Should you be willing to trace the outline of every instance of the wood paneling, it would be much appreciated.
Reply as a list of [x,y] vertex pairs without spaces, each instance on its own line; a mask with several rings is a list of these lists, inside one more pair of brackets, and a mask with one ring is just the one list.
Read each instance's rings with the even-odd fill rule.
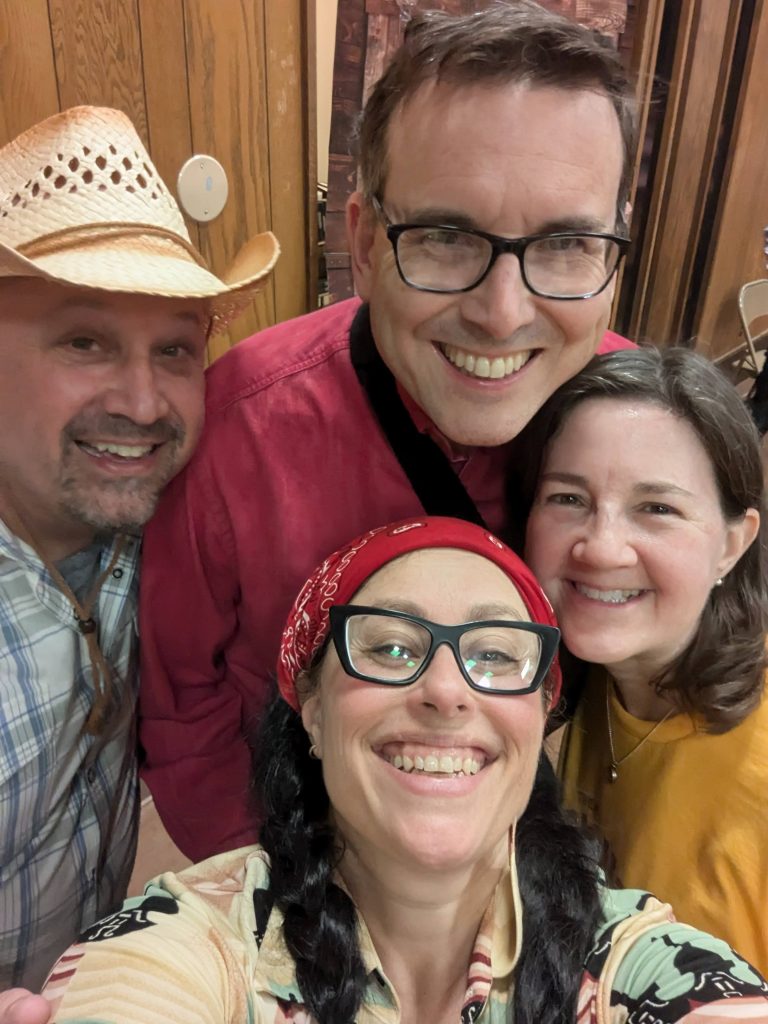
[[47,0],[26,0],[22,5],[16,0],[0,0],[0,137],[5,142],[33,124],[59,111],[58,87],[55,70]]
[[[176,179],[180,168],[193,151],[184,17],[184,0],[165,0],[159,5],[156,0],[138,0],[138,7],[149,145],[149,150],[161,176],[175,192]],[[200,241],[197,223],[187,219],[187,225],[193,242],[199,246]]]
[[768,86],[768,3],[761,2],[757,5],[751,33],[749,51],[742,79],[742,87],[724,180],[719,188],[720,200],[707,273],[698,311],[698,346],[712,356],[726,352],[740,342],[737,302],[739,287],[748,281],[766,276],[763,248],[763,228],[768,222],[768,117],[766,100]]
[[[186,27],[193,150],[212,154],[222,163],[229,179],[230,192],[238,197],[238,203],[228,202],[222,214],[214,221],[200,226],[201,250],[212,267],[225,268],[246,239],[251,224],[265,226],[270,222],[269,148],[264,47],[264,13],[262,4],[246,1],[196,0],[186,4]],[[229,331],[236,337],[243,337],[275,321],[274,292],[271,283]],[[228,345],[223,337],[213,341],[212,356]]]
[[133,122],[145,143],[148,139],[140,38],[136,0],[49,0],[49,9],[61,109],[85,103],[116,107],[125,112]]
[[281,241],[282,256],[275,278],[275,314],[278,322],[298,315],[306,310],[305,283],[307,279],[309,254],[308,233],[310,222],[316,223],[316,146],[313,133],[311,145],[308,133],[303,130],[307,112],[302,99],[303,83],[315,83],[315,69],[304,78],[302,70],[307,64],[301,40],[314,37],[314,29],[304,31],[304,0],[281,0],[280,6],[265,4],[266,38],[267,113],[269,125],[279,129],[270,133],[269,157],[271,205],[273,212],[273,229]]
[[711,4],[704,0],[682,0],[673,71],[655,173],[655,187],[645,227],[642,256],[629,330],[630,336],[660,343],[680,340],[696,250],[695,242],[700,232],[716,150],[725,93],[741,3]]

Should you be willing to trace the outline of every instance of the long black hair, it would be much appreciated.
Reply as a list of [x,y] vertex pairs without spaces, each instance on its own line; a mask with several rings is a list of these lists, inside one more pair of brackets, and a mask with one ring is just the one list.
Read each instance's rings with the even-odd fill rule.
[[[351,899],[332,879],[343,849],[328,822],[329,800],[323,781],[321,763],[309,756],[309,741],[299,715],[278,696],[266,709],[256,756],[256,778],[261,790],[265,815],[260,841],[271,860],[271,892],[275,905],[284,915],[284,939],[296,966],[296,976],[305,1005],[318,1024],[353,1024],[364,994],[366,974],[359,947],[356,910]],[[595,940],[601,917],[596,845],[568,820],[560,807],[557,781],[545,755],[541,756],[529,805],[517,825],[516,852],[523,913],[522,953],[515,972],[510,1018],[518,1024],[569,1024],[574,1020],[583,964]]]

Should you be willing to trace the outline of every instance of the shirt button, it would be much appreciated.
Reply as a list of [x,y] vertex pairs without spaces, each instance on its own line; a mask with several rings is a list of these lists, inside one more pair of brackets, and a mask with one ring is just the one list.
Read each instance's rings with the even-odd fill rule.
[[123,569],[117,567],[112,572],[112,577],[118,580],[122,578],[124,573]]
[[86,777],[89,784],[93,784],[96,780],[97,774],[95,767],[89,767],[86,772]]

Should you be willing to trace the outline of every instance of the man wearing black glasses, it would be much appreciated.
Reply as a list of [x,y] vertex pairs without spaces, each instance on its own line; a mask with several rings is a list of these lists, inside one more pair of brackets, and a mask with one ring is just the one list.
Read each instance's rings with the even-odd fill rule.
[[360,189],[349,201],[348,218],[355,283],[361,297],[266,331],[234,348],[209,371],[206,435],[188,471],[172,485],[146,538],[142,585],[143,741],[147,754],[145,775],[167,828],[193,860],[255,839],[257,813],[249,804],[250,759],[246,739],[271,684],[280,633],[294,592],[317,559],[368,528],[425,511],[484,522],[496,532],[505,532],[504,483],[513,440],[550,394],[585,365],[595,351],[629,344],[606,332],[619,262],[627,246],[625,217],[632,145],[632,99],[618,57],[586,30],[525,0],[456,18],[435,11],[414,16],[402,48],[370,96],[360,128]]

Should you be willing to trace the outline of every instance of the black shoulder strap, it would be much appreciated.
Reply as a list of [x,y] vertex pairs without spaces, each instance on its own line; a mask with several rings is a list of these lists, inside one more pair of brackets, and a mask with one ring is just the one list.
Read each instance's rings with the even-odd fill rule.
[[364,304],[357,313],[350,329],[350,349],[352,363],[359,381],[386,437],[427,515],[451,516],[481,525],[485,525],[477,508],[453,469],[446,455],[432,439],[418,430],[400,398],[395,379],[381,358],[372,337],[368,307]]

